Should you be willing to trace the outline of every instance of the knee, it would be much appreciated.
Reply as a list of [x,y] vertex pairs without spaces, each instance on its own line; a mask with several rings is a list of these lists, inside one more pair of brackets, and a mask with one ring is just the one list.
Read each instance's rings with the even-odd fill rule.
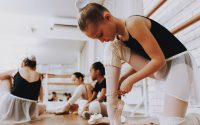
[[90,103],[89,106],[89,112],[93,114],[97,113],[101,113],[101,106],[99,101],[94,101]]
[[121,51],[120,50],[122,49],[116,49],[114,45],[112,44],[114,43],[108,43],[105,48],[104,50],[104,54],[103,59],[104,65],[110,65],[115,66],[119,68],[121,67],[121,60],[120,55]]

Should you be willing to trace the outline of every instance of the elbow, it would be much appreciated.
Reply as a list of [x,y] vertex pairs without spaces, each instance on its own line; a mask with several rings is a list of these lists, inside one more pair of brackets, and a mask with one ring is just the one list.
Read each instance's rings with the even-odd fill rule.
[[166,59],[164,58],[163,57],[161,62],[162,66],[166,65]]
[[159,66],[157,67],[161,68],[166,65],[166,61],[165,58],[160,58],[158,62],[158,63]]
[[158,58],[154,60],[155,63],[153,64],[156,64],[156,67],[160,68],[159,69],[163,67],[165,64],[166,66],[166,62],[165,58]]

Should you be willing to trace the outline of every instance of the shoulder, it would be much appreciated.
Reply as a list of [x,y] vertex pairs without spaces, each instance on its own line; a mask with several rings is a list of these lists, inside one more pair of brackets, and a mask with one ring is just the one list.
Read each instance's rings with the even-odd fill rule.
[[38,75],[41,81],[42,80],[44,79],[44,75],[40,73],[38,73]]
[[138,41],[143,41],[144,37],[145,38],[144,36],[149,33],[151,25],[151,21],[146,18],[139,16],[135,16],[128,18],[126,21],[126,27],[128,31],[131,35],[133,37]]
[[150,28],[151,26],[151,21],[148,19],[144,17],[140,16],[132,16],[127,19],[126,20],[126,25],[127,29],[131,30],[133,28],[138,28],[143,26],[147,26],[145,27]]
[[106,79],[104,79],[102,84],[100,84],[104,87],[106,87]]
[[99,85],[99,83],[97,81],[95,84],[95,87],[98,87]]
[[18,71],[19,73],[19,69],[12,69],[14,70],[10,70],[9,69],[8,74],[10,74],[11,77],[14,77],[17,73]]

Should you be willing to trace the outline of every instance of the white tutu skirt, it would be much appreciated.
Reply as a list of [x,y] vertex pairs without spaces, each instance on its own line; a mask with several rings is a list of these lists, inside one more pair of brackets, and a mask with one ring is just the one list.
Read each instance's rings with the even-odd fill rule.
[[161,69],[157,72],[155,73],[155,77],[160,80],[156,80],[156,83],[162,83],[158,85],[161,85],[163,89],[164,87],[164,92],[169,95],[179,99],[183,101],[189,102],[192,106],[199,107],[200,107],[200,72],[195,61],[195,60],[192,55],[188,52],[184,52],[171,58],[167,60],[167,64]]
[[39,111],[37,106],[37,102],[35,101],[30,100],[17,97],[13,95],[8,92],[1,92],[0,101],[0,123],[8,124],[21,123],[27,122],[33,120],[37,118],[39,114]]

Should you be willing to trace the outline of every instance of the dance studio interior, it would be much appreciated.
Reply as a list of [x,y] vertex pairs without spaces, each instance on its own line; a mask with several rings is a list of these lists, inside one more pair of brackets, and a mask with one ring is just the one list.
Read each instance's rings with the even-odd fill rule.
[[[200,125],[200,19],[200,0],[1,0],[0,3],[0,105],[0,125],[96,125],[154,125]],[[81,19],[89,7],[93,3],[107,8],[107,15],[100,17],[107,21],[114,20],[126,21],[124,30],[131,29],[126,27],[132,24],[130,20],[135,18],[146,20],[152,19],[160,24],[168,30],[170,34],[186,47],[186,54],[181,62],[175,62],[176,56],[172,60],[165,58],[166,68],[170,70],[167,76],[159,82],[153,78],[145,76],[129,86],[127,91],[123,90],[123,85],[128,78],[117,88],[118,83],[124,74],[131,69],[134,69],[131,64],[136,65],[136,60],[127,61],[119,57],[120,68],[112,62],[117,58],[112,55],[115,48],[105,46],[112,44],[113,40],[93,38],[87,32],[91,23],[95,24],[97,30],[100,23],[85,21],[88,26],[85,31],[81,26]],[[149,55],[151,58],[147,64],[129,76],[135,79],[140,74],[149,68],[155,57]],[[115,94],[116,99],[123,103],[112,104],[112,94],[110,90],[114,90],[115,87],[117,92],[122,92],[122,94]],[[149,31],[153,32],[158,23],[151,22],[151,27]],[[152,52],[145,48],[153,48],[141,44],[144,52]],[[171,48],[176,45],[173,42],[165,44]],[[112,70],[107,70],[111,67],[119,71],[118,75]],[[154,34],[158,34],[155,38],[160,37],[161,31],[157,30]],[[170,74],[173,79],[168,87],[168,85]],[[138,24],[134,24],[132,30],[129,30],[129,37],[131,32]],[[138,30],[136,34],[142,34],[143,31]],[[168,114],[168,116],[160,118],[163,114]],[[113,25],[117,22],[110,22],[109,25]],[[115,37],[118,39],[117,28]],[[185,61],[186,70],[182,65]],[[118,109],[120,104],[122,104],[121,109]],[[110,49],[111,55],[106,49]],[[174,96],[168,100],[165,98]],[[96,18],[94,12],[92,17]],[[104,28],[108,31],[114,30]],[[178,100],[176,104],[173,99]],[[113,106],[115,111],[111,112]],[[33,67],[33,62],[37,63]],[[152,67],[152,71],[150,75],[154,73]],[[182,67],[177,70],[178,66]],[[181,80],[184,84],[179,83]],[[122,52],[122,56],[126,54]],[[115,79],[115,82],[110,79]]]

